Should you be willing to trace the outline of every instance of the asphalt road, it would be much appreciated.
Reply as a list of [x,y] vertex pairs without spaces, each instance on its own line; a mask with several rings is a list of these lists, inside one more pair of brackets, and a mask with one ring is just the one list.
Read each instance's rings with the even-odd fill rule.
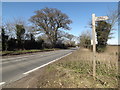
[[[77,49],[71,49],[67,50],[59,50],[47,52],[41,52],[32,54],[22,55],[15,56],[3,58],[2,61],[2,63],[1,62],[0,64],[2,64],[2,83],[1,81],[0,84],[9,83],[17,80],[25,76],[31,72],[39,68],[43,67],[54,60],[54,61],[59,59],[60,58],[65,56],[66,55],[67,55],[76,50]],[[1,76],[1,72],[0,74]]]

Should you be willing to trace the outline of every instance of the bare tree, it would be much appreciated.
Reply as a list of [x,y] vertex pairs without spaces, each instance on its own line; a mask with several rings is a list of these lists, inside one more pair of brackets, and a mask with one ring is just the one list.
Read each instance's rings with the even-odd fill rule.
[[110,10],[112,9],[108,10],[107,16],[109,17],[109,18],[106,22],[110,24],[111,26],[109,36],[108,40],[109,39],[114,38],[113,34],[115,33],[113,32],[111,32],[117,30],[116,27],[117,25],[118,27],[118,21],[120,20],[118,20],[120,16],[120,11],[118,9],[114,9]]
[[75,36],[71,34],[66,33],[68,34],[66,36],[71,42],[72,40]]
[[25,22],[26,21],[21,18],[14,18],[13,21],[7,20],[4,24],[5,29],[7,34],[8,34],[10,38],[15,38],[16,37],[17,39],[17,33],[16,35],[17,32],[16,25],[23,25],[23,26],[26,30],[27,23]]
[[86,31],[82,32],[82,33],[79,37],[80,42],[80,46],[87,48],[90,47],[91,43],[91,32],[89,31]]
[[109,18],[109,20],[107,21],[110,25],[111,23],[111,30],[114,30],[114,26],[118,23],[118,19],[120,15],[120,12],[119,14],[118,10],[109,10],[108,14],[107,15]]
[[24,38],[26,30],[26,27],[27,23],[25,22],[26,21],[21,18],[16,18],[18,19],[14,18],[13,21],[8,21],[4,23],[4,25],[6,33],[9,37],[9,39],[13,39],[14,38],[15,40],[15,37],[17,41],[17,45],[18,49],[20,49],[24,47],[22,46],[24,42],[24,39],[26,38]]
[[72,22],[67,15],[63,13],[59,10],[54,8],[45,8],[37,11],[35,11],[36,15],[35,15],[30,18],[30,21],[34,23],[38,28],[39,30],[44,32],[48,37],[50,41],[53,45],[54,48],[58,39],[58,30],[61,29],[70,30],[70,27],[68,25]]

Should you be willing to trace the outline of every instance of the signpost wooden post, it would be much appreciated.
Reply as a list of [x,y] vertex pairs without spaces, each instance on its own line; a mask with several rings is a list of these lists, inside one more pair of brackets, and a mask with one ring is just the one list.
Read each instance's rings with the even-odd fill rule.
[[92,33],[93,45],[93,77],[95,80],[96,71],[96,67],[95,58],[96,48],[96,44],[95,40],[96,42],[95,37],[96,39],[95,34],[95,14],[92,14]]
[[93,77],[95,81],[96,71],[96,58],[95,60],[96,54],[96,37],[95,24],[96,21],[101,21],[108,20],[108,18],[109,17],[105,16],[96,17],[95,14],[92,14],[92,37],[93,51]]

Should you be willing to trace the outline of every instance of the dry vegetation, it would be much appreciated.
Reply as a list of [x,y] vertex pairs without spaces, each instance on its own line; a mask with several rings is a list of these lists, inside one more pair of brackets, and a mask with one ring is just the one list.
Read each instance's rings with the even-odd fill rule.
[[97,64],[96,76],[96,80],[93,80],[92,73],[92,53],[90,50],[82,48],[76,51],[70,55],[54,63],[43,68],[32,73],[26,77],[11,84],[4,86],[7,87],[28,88],[32,87],[41,88],[117,88],[118,86],[118,61],[118,47],[116,46],[108,46],[106,52],[97,54],[96,56]]

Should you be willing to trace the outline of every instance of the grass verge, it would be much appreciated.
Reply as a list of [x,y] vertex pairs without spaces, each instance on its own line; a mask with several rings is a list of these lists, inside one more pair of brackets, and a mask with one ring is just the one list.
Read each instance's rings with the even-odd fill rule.
[[[48,79],[43,78],[42,84],[41,82],[37,83],[38,85],[38,87],[45,88],[50,88],[48,87],[56,88],[54,87],[63,88],[117,88],[118,86],[118,63],[117,65],[118,56],[115,54],[113,54],[113,51],[116,53],[115,49],[111,52],[99,53],[96,54],[96,80],[94,80],[92,75],[93,71],[92,72],[93,65],[92,61],[93,59],[92,54],[93,53],[86,49],[82,49],[75,52],[71,55],[60,60],[60,61],[48,66],[46,70],[47,73],[47,70],[49,74],[47,74],[52,76],[48,76]],[[111,49],[111,47],[108,47],[108,49]],[[112,56],[111,54],[112,53]],[[53,73],[55,74],[52,74]],[[52,78],[53,77],[55,78]]]
[[40,50],[34,49],[32,50],[24,50],[12,51],[4,51],[0,52],[2,53],[2,56],[11,55],[17,55],[29,53],[41,52],[46,51],[52,51],[57,49],[44,49]]

